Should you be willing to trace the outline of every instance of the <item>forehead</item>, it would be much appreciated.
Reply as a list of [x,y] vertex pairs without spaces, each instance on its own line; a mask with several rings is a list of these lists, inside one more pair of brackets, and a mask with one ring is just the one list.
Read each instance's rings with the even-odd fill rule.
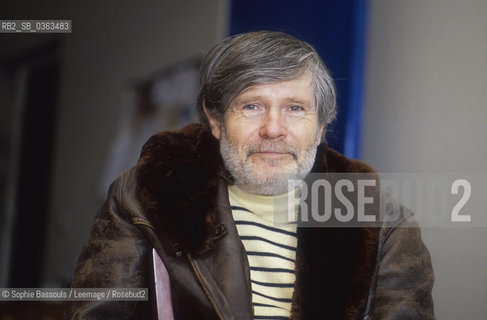
[[314,103],[314,90],[311,72],[308,72],[298,77],[290,80],[279,81],[281,82],[264,83],[251,86],[241,92],[232,100],[231,104],[238,104],[250,101],[251,100],[260,98],[265,99],[272,99],[272,98],[288,100],[312,104]]

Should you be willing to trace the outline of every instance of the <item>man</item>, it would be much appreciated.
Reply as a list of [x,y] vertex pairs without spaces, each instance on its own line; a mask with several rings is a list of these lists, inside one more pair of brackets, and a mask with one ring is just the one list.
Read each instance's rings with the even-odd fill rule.
[[263,31],[230,37],[217,45],[206,55],[201,68],[201,89],[198,100],[201,122],[173,132],[164,132],[154,136],[145,144],[137,167],[123,174],[111,187],[108,199],[95,219],[90,239],[78,261],[73,287],[113,288],[118,287],[148,287],[153,302],[78,302],[68,305],[65,318],[82,319],[145,319],[158,312],[160,318],[198,319],[434,319],[431,292],[433,276],[429,255],[420,238],[420,232],[409,213],[404,213],[393,223],[386,223],[381,227],[333,228],[297,227],[295,223],[274,224],[280,197],[289,197],[288,180],[304,180],[312,172],[372,173],[372,169],[360,161],[348,159],[321,143],[326,127],[335,117],[335,89],[330,75],[313,47],[285,33]]

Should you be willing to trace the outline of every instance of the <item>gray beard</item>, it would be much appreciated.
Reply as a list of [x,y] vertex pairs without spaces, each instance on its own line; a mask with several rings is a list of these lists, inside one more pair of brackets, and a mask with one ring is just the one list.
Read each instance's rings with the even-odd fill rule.
[[[234,143],[228,139],[225,129],[221,127],[220,150],[225,167],[232,175],[235,180],[235,184],[243,190],[252,194],[265,195],[276,195],[288,192],[288,180],[303,180],[311,170],[315,160],[317,148],[314,143],[310,144],[303,150],[295,146],[279,143],[267,141],[256,144],[248,144],[244,146],[246,159],[241,161]],[[249,156],[263,150],[290,153],[294,159],[293,164],[278,174],[270,174],[263,176],[258,175],[259,168],[252,162],[248,160]],[[278,166],[277,161],[268,160],[267,162],[270,167]]]

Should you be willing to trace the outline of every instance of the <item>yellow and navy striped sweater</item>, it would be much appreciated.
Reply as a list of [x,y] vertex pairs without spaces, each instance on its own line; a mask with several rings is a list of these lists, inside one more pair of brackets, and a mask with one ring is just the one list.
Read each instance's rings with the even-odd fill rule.
[[292,194],[287,194],[275,196],[260,196],[247,193],[235,186],[229,186],[229,198],[233,215],[240,238],[246,250],[250,269],[250,273],[254,311],[254,319],[289,319],[295,279],[295,261],[297,240],[295,223],[282,224],[276,222],[285,220],[288,216],[288,197]]

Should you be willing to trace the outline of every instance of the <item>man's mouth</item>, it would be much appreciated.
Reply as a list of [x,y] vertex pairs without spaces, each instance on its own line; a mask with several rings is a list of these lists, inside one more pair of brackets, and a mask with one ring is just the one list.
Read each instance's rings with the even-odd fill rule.
[[264,150],[262,151],[257,151],[251,152],[250,151],[249,156],[254,155],[258,155],[266,157],[273,157],[278,158],[276,157],[281,157],[289,155],[296,159],[296,157],[294,153],[290,152],[277,151],[273,151],[269,150],[270,151]]
[[265,157],[265,158],[276,159],[284,157],[288,155],[292,156],[293,159],[297,161],[297,148],[291,145],[282,143],[277,143],[263,142],[265,143],[254,144],[246,146],[247,157],[254,155]]
[[257,151],[259,152],[255,152],[253,153],[260,154],[277,154],[275,155],[289,154],[289,152],[284,152],[268,151]]

